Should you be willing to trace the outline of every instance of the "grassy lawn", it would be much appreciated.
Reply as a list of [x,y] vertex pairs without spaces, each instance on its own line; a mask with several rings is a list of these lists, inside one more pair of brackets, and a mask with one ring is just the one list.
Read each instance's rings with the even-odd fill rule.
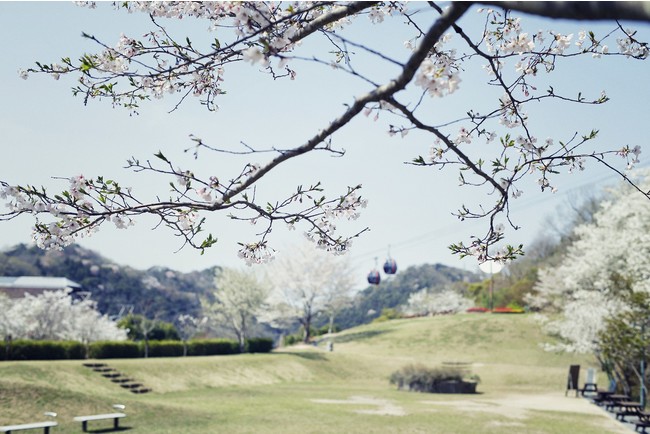
[[[564,396],[568,365],[597,366],[592,358],[543,352],[537,344],[546,339],[529,315],[508,315],[470,314],[385,322],[348,330],[334,337],[334,352],[326,352],[324,341],[317,347],[299,347],[280,349],[271,354],[253,354],[209,357],[106,360],[109,365],[153,388],[153,393],[136,395],[119,387],[76,361],[44,362],[0,362],[0,425],[44,420],[43,411],[57,411],[59,425],[52,433],[81,433],[80,424],[72,422],[72,416],[109,412],[113,403],[125,404],[128,417],[120,423],[130,431],[144,433],[429,433],[461,434],[468,433],[607,433],[626,432],[623,427],[585,400]],[[445,362],[467,362],[482,379],[476,395],[438,395],[403,392],[389,385],[388,378],[392,372],[412,362],[434,366]],[[90,422],[90,431],[104,431],[112,426],[112,421]]]

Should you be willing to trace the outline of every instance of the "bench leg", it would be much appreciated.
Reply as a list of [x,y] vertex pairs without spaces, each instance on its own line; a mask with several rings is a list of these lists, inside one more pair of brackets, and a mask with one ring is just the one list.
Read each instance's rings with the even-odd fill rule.
[[44,427],[44,434],[49,434],[50,430],[48,429],[51,427]]
[[119,418],[114,418],[114,428],[116,431],[119,427]]
[[82,421],[82,430],[83,432],[87,432],[87,421]]

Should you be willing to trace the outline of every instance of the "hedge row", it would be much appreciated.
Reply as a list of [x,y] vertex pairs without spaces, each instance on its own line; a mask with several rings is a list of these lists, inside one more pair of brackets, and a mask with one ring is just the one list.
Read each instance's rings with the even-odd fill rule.
[[[11,343],[10,349],[5,345],[0,352],[1,358],[5,360],[48,360],[71,359],[84,359],[86,352],[85,346],[82,343],[74,341],[46,341],[24,340],[16,340]],[[7,350],[9,349],[9,357],[7,357]]]
[[[83,359],[87,357],[93,359],[124,358],[135,358],[144,357],[144,342],[138,342],[126,341],[122,342],[110,341],[93,342],[86,348],[82,343],[67,341],[50,341],[16,340],[11,342],[10,347],[4,346],[0,347],[0,360],[46,360],[69,359]],[[226,355],[240,353],[237,341],[228,339],[206,339],[204,340],[194,340],[187,342],[187,356],[195,356]],[[182,342],[176,341],[149,341],[148,357],[178,357],[184,355],[184,347]],[[270,352],[273,347],[273,339],[263,338],[250,338],[246,344],[246,351],[252,353]]]

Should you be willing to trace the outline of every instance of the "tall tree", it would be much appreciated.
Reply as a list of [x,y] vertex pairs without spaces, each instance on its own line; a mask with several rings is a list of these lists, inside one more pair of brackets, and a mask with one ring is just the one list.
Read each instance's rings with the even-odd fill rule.
[[176,322],[176,328],[183,344],[183,356],[187,356],[188,348],[188,343],[189,339],[193,338],[198,332],[201,326],[205,324],[207,317],[203,317],[201,320],[191,315],[186,314],[182,314],[177,317]]
[[[540,307],[545,307],[547,311],[560,313],[560,317],[548,322],[547,329],[563,340],[555,348],[579,352],[603,351],[602,343],[608,341],[610,354],[617,354],[610,346],[619,342],[622,346],[630,344],[612,337],[621,333],[622,328],[616,318],[629,322],[630,312],[644,312],[643,303],[647,303],[647,296],[650,292],[650,203],[641,196],[636,194],[634,188],[624,184],[609,192],[606,199],[601,202],[591,221],[576,227],[574,231],[575,240],[567,248],[561,262],[557,265],[540,270],[536,293],[530,300]],[[645,169],[636,175],[635,183],[645,189],[650,189],[650,173]],[[607,339],[602,338],[611,332],[612,336]],[[640,294],[638,300],[634,294]]]
[[[562,136],[531,120],[542,109],[549,113],[560,103],[597,106],[608,102],[607,93],[592,89],[566,89],[553,84],[562,63],[584,58],[618,57],[645,61],[650,51],[637,32],[619,24],[619,20],[650,21],[650,9],[645,2],[485,2],[492,7],[480,9],[483,24],[461,27],[461,19],[468,17],[471,2],[453,2],[444,7],[435,3],[371,2],[329,2],[266,3],[262,2],[116,2],[116,9],[149,14],[153,28],[142,40],[124,35],[113,45],[88,34],[83,36],[98,44],[99,52],[38,64],[19,73],[24,79],[39,72],[57,78],[68,75],[78,77],[73,92],[86,103],[103,99],[137,113],[149,100],[172,96],[175,109],[194,96],[209,110],[217,109],[235,64],[248,62],[277,81],[295,79],[305,60],[324,67],[333,75],[317,74],[314,86],[335,88],[341,78],[358,80],[359,94],[346,98],[343,110],[305,140],[280,147],[275,143],[284,143],[283,132],[266,146],[221,147],[193,135],[191,147],[197,157],[248,154],[249,160],[230,173],[200,174],[189,167],[179,168],[170,152],[158,152],[154,161],[131,158],[127,166],[137,172],[149,172],[166,180],[162,185],[173,189],[152,199],[137,196],[134,190],[104,176],[71,176],[63,193],[53,194],[32,185],[17,186],[3,180],[0,194],[11,207],[1,218],[10,219],[22,214],[34,214],[36,242],[44,248],[60,248],[110,222],[120,229],[132,225],[137,215],[152,214],[190,245],[203,250],[217,242],[212,234],[203,235],[205,217],[213,212],[224,213],[236,220],[265,223],[256,240],[241,243],[240,256],[249,263],[264,262],[274,255],[267,238],[277,223],[301,227],[314,242],[329,251],[345,252],[363,229],[342,236],[335,227],[336,219],[355,219],[367,202],[360,195],[361,186],[354,183],[336,195],[324,195],[321,183],[301,184],[288,194],[269,199],[255,189],[268,174],[294,159],[318,151],[340,156],[345,152],[335,137],[353,122],[362,122],[364,115],[380,121],[390,135],[432,143],[429,150],[413,156],[411,165],[458,170],[460,183],[485,193],[485,204],[459,204],[459,219],[484,218],[486,231],[450,247],[456,254],[503,260],[522,254],[521,245],[499,247],[507,227],[517,228],[510,215],[511,202],[520,196],[529,177],[545,191],[555,191],[557,172],[582,170],[587,160],[604,165],[629,180],[623,169],[618,169],[611,158],[621,157],[629,165],[636,163],[641,149],[633,144],[602,149],[597,143],[596,125]],[[613,31],[600,34],[587,30],[566,33],[528,29],[517,11],[542,17],[611,21]],[[375,31],[354,32],[363,25],[361,17],[378,26],[398,25],[409,34],[400,57],[384,51]],[[164,19],[204,20],[218,34],[198,43],[165,27]],[[439,99],[459,94],[463,86],[472,94],[460,110],[436,110]],[[465,85],[464,78],[479,80],[469,72],[485,70],[484,89]],[[279,95],[263,96],[267,102],[285,96],[284,88],[278,87]],[[250,92],[250,105],[260,105],[258,92]],[[616,86],[636,85],[623,78]]]
[[215,282],[217,287],[212,294],[201,299],[204,314],[215,323],[222,325],[233,333],[238,341],[241,353],[245,350],[245,346],[249,331],[255,320],[256,316],[260,313],[268,294],[268,288],[260,282],[256,276],[249,271],[224,268],[217,272]]
[[619,382],[627,394],[631,394],[632,389],[636,389],[633,394],[639,397],[642,403],[646,404],[646,399],[649,376],[646,364],[650,355],[650,294],[646,292],[628,292],[623,295],[626,307],[616,314],[606,319],[604,327],[598,336],[598,350],[597,354],[601,360],[602,365],[608,369],[608,374]]
[[278,260],[274,265],[269,279],[273,282],[273,292],[269,299],[270,308],[268,319],[271,323],[280,321],[287,322],[296,321],[303,327],[303,342],[310,342],[312,321],[318,313],[327,313],[331,328],[334,317],[350,298],[354,283],[349,265],[344,259],[329,255],[304,243],[292,250],[291,254]]

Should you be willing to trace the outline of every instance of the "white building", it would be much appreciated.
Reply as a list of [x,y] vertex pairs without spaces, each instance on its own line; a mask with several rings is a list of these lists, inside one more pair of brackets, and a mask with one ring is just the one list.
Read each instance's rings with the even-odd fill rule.
[[22,297],[27,293],[34,295],[38,295],[46,291],[53,291],[67,289],[74,293],[82,290],[81,285],[66,278],[60,277],[19,276],[21,277],[0,277],[0,292],[4,293],[11,298],[18,298]]

